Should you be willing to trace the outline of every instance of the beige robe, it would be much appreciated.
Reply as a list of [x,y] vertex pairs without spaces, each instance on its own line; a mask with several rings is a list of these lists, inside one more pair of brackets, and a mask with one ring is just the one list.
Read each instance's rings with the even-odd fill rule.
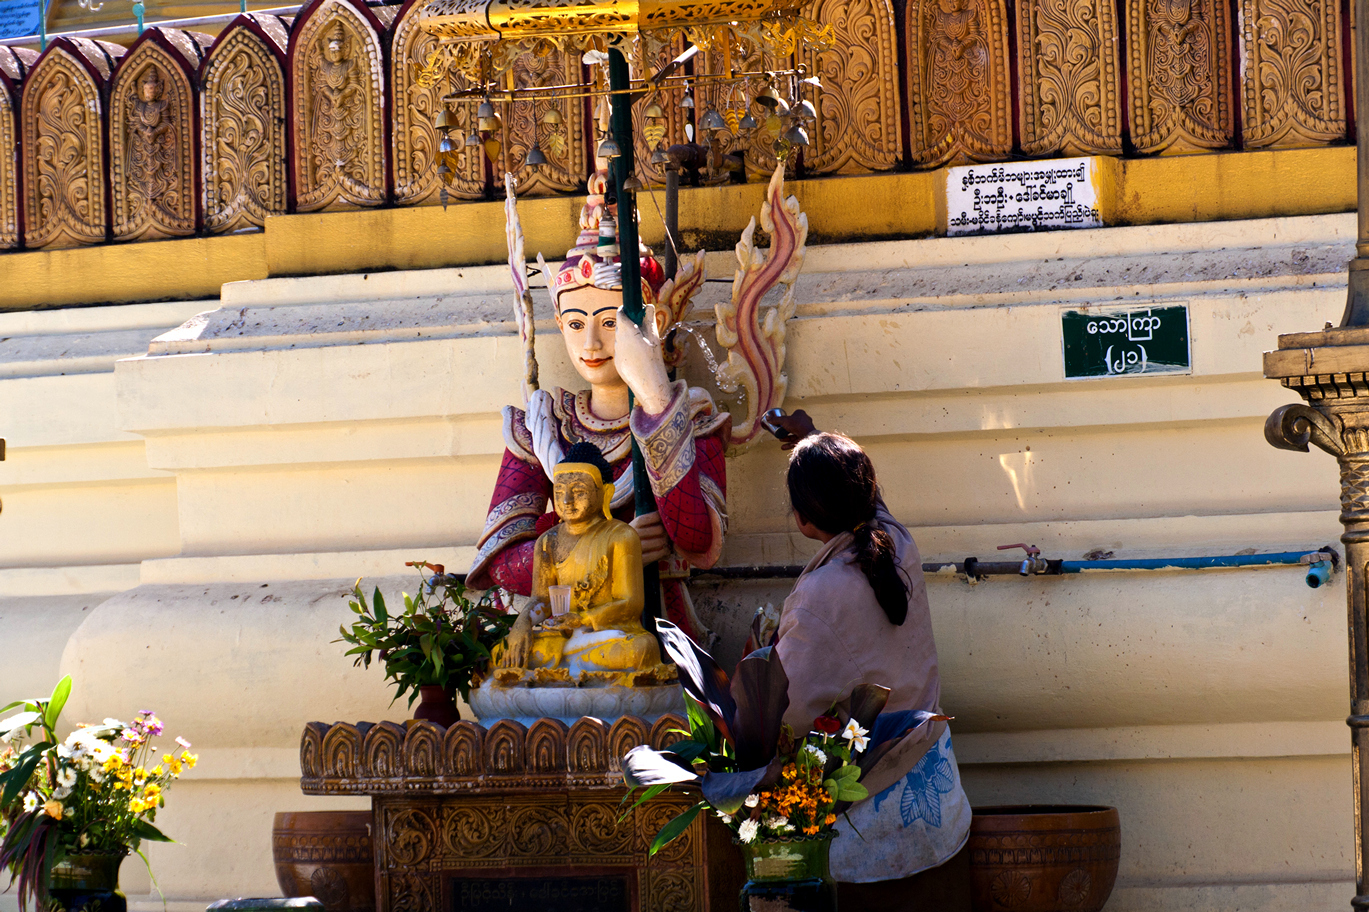
[[[886,712],[910,710],[940,711],[940,686],[937,657],[920,554],[908,530],[892,518],[881,501],[876,519],[894,541],[899,563],[909,584],[907,617],[902,625],[891,624],[855,559],[851,532],[834,536],[808,563],[782,608],[775,647],[789,679],[789,707],[784,718],[798,733],[807,733],[813,720],[864,682],[891,688]],[[968,836],[970,808],[962,788],[945,722],[926,722],[904,736],[861,780],[872,797],[851,807],[854,830],[840,820],[836,828],[841,836],[832,848],[832,870],[838,881],[863,882],[899,879],[944,862],[963,846]]]

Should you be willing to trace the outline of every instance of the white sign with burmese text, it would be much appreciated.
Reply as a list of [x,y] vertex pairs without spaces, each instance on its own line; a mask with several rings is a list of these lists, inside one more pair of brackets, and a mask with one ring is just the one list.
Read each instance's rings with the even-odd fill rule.
[[1077,158],[964,166],[947,169],[946,195],[949,235],[986,234],[1078,228],[1102,227],[1098,206],[1098,168],[1096,158]]

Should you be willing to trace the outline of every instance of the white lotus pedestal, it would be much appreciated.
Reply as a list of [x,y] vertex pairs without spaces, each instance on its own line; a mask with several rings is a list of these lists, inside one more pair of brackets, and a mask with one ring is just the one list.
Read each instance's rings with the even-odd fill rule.
[[308,724],[301,743],[302,790],[311,795],[370,795],[372,802],[377,912],[504,912],[511,908],[553,908],[567,912],[702,912],[736,909],[745,871],[729,830],[710,815],[699,815],[681,837],[651,858],[648,849],[661,826],[699,799],[673,789],[625,815],[620,757],[640,743],[662,749],[682,737],[670,730],[688,727],[681,716],[667,713],[652,723],[631,715],[610,723],[583,717],[571,723],[544,717],[527,726],[508,718],[486,727],[465,720],[447,728],[429,722]]

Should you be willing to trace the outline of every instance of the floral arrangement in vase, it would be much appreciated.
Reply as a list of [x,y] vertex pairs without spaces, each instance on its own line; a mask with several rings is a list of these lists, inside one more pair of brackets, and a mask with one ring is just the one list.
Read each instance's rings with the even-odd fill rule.
[[[21,710],[0,722],[0,863],[17,883],[21,909],[31,900],[41,908],[51,906],[49,890],[55,871],[78,856],[121,859],[131,852],[141,855],[143,841],[172,841],[153,823],[170,784],[198,762],[185,739],[175,738],[176,749],[162,752],[153,741],[163,735],[163,725],[152,711],[141,711],[130,723],[109,717],[99,724],[81,724],[64,740],[55,732],[73,684],[69,676],[62,678],[49,698],[18,701],[0,709],[0,713]],[[117,861],[113,886],[117,889]]]
[[632,808],[674,785],[697,785],[703,799],[667,823],[653,840],[652,855],[683,833],[699,812],[711,809],[744,845],[781,840],[830,840],[839,813],[869,795],[860,780],[904,735],[921,725],[950,717],[922,711],[883,712],[891,691],[869,683],[857,686],[850,697],[815,719],[807,732],[797,733],[782,719],[788,707],[788,680],[778,656],[769,647],[752,652],[740,662],[731,680],[705,651],[668,622],[658,621],[658,630],[670,658],[679,668],[690,728],[686,737],[660,752],[644,745],[631,749],[624,758],[623,767],[630,798],[638,787],[645,789]]
[[[446,573],[443,565],[414,560],[405,564],[419,571],[421,580],[415,596],[403,592],[404,612],[391,614],[377,586],[369,603],[358,579],[349,606],[358,617],[349,627],[342,625],[338,641],[352,646],[345,654],[356,657],[354,664],[368,668],[374,655],[383,663],[388,679],[396,688],[395,702],[408,692],[410,708],[425,688],[439,689],[449,705],[423,712],[430,699],[426,694],[418,716],[449,725],[456,721],[456,708],[450,697],[458,692],[464,700],[489,664],[491,650],[506,637],[517,615],[508,613],[489,590],[473,601],[461,577]],[[431,571],[431,577],[423,578],[424,571]]]

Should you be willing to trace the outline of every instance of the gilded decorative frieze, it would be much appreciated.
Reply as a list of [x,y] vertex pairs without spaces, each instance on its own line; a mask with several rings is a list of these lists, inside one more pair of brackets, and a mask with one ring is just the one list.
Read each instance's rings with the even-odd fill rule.
[[[539,99],[517,101],[504,106],[501,152],[493,170],[495,183],[502,186],[504,171],[511,170],[518,182],[519,196],[573,191],[581,185],[593,167],[586,147],[584,106],[581,99],[551,101]],[[510,77],[519,87],[532,88],[579,82],[581,70],[580,56],[572,51],[558,50],[546,54],[525,53],[514,62]],[[537,168],[526,164],[526,157],[536,137],[547,163]],[[562,122],[558,124],[546,124],[547,114],[554,109]]]
[[850,173],[890,170],[898,164],[903,152],[898,91],[896,38],[894,12],[889,0],[812,0],[803,14],[832,28],[835,38],[832,48],[800,55],[807,68],[821,79],[823,91],[807,92],[817,111],[817,124],[804,157],[806,171],[813,174]]
[[1345,139],[1346,130],[1341,53],[1341,12],[1339,0],[1241,0],[1242,99],[1242,137],[1246,148],[1312,146]]
[[1128,0],[1127,47],[1132,142],[1139,153],[1178,152],[1222,148],[1230,145],[1234,131],[1231,89],[1230,23],[1226,4],[1217,0]]
[[926,166],[960,162],[1000,160],[1008,156],[1012,148],[1011,112],[1007,23],[1004,0],[909,0],[907,7],[908,72],[907,81],[911,123],[911,153],[915,163]]
[[291,50],[291,103],[294,144],[293,172],[296,207],[301,212],[376,206],[386,201],[384,73],[381,34],[383,27],[366,9],[347,0],[322,0],[309,8],[296,25]]
[[195,118],[197,103],[195,78],[202,48],[213,39],[175,30],[153,28],[145,31],[121,62],[112,81],[110,112],[110,175],[113,234],[115,240],[144,240],[194,235],[196,228],[195,168],[197,153]]
[[[421,28],[418,22],[426,0],[408,0],[400,13],[391,48],[392,70],[391,76],[395,103],[392,139],[396,202],[402,206],[438,203],[442,181],[437,173],[440,136],[434,125],[444,94],[468,88],[470,84],[465,76],[453,71],[447,80],[421,78],[421,72],[438,47],[438,39]],[[448,193],[456,199],[483,199],[487,190],[481,148],[464,146],[464,138],[475,131],[474,105],[458,104],[448,108],[458,123],[449,134],[458,154],[452,173]]]
[[1020,118],[1022,151],[1030,155],[1116,154],[1121,152],[1121,111],[1119,88],[1118,30],[1113,0],[1020,0],[1017,9],[1018,42],[1017,69],[1021,91]]
[[20,103],[20,86],[29,66],[37,58],[33,52],[0,46],[0,249],[13,249],[21,243],[19,187],[19,129],[18,114]]
[[204,226],[210,233],[225,233],[264,225],[266,215],[284,213],[287,207],[285,54],[289,35],[284,22],[275,16],[251,14],[238,17],[218,38],[208,54],[201,76],[203,98],[202,151]]
[[107,239],[109,215],[106,188],[106,159],[102,121],[105,86],[124,48],[115,45],[83,39],[58,38],[51,42],[26,79],[22,95],[21,116],[25,244],[30,248],[79,246],[103,242]]

